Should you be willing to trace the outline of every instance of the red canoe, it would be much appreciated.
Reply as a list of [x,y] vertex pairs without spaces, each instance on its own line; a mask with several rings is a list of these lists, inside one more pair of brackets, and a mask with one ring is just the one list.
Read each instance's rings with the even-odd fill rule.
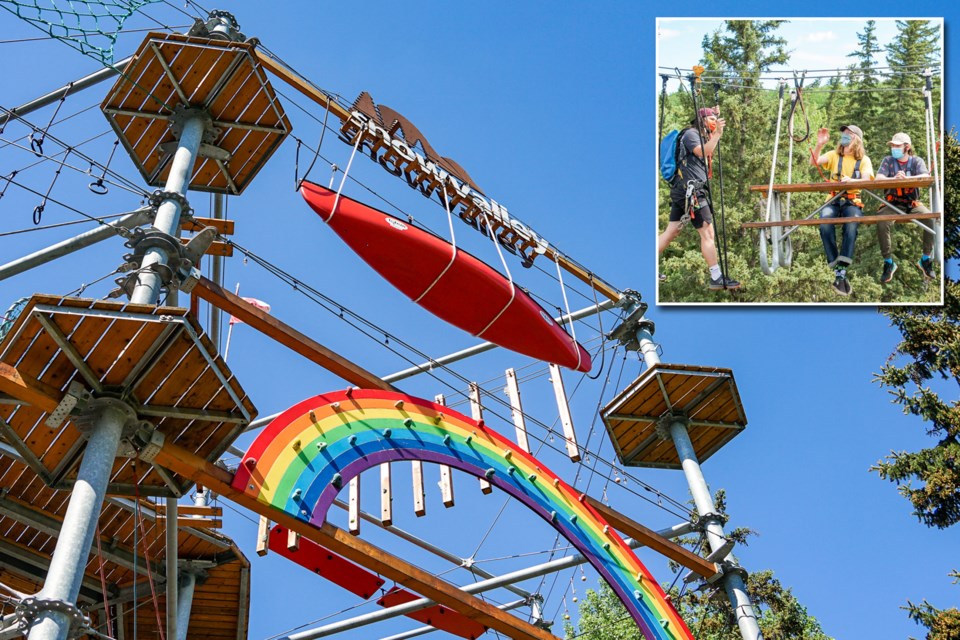
[[335,215],[331,215],[336,199],[335,191],[304,181],[301,192],[307,202],[358,255],[383,277],[417,303],[440,318],[482,339],[535,358],[584,372],[591,369],[591,356],[567,332],[526,293],[488,265],[444,240],[388,214],[341,195]]

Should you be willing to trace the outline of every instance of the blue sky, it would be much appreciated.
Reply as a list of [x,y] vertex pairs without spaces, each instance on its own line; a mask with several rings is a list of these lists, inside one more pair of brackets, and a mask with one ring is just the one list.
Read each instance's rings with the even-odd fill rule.
[[[267,12],[264,3],[245,0],[227,4],[245,31],[323,88],[352,100],[363,89],[415,122],[441,154],[456,159],[485,191],[562,250],[620,288],[633,288],[653,300],[654,167],[656,18],[655,6],[623,1],[593,4],[499,1],[455,6],[440,1],[357,5],[290,2]],[[731,525],[752,527],[761,535],[736,552],[747,570],[772,569],[834,636],[902,638],[919,633],[900,608],[908,599],[955,607],[959,594],[945,574],[956,567],[956,531],[932,531],[920,526],[894,488],[867,469],[892,449],[915,449],[930,444],[921,422],[903,415],[872,380],[899,338],[874,309],[650,308],[665,362],[727,367],[735,373],[750,425],[703,466],[710,487],[727,489]],[[293,190],[296,142],[291,138],[243,196],[229,203],[238,228],[235,239],[385,330],[435,357],[469,346],[476,341],[423,312],[370,271],[324,227]],[[464,557],[474,554],[495,574],[544,561],[554,541],[550,531],[501,497],[481,497],[470,479],[458,476],[457,508],[443,509],[432,477],[426,518],[413,519],[406,490],[396,493],[400,525]],[[344,617],[376,610],[279,557],[254,555],[255,522],[226,506],[227,533],[235,537],[253,565],[251,638],[266,638],[338,612]],[[410,364],[384,348],[382,334],[368,338],[239,256],[228,264],[226,284],[272,304],[273,313],[374,371],[385,375]],[[229,363],[263,414],[275,413],[313,394],[343,387],[344,383],[243,326],[235,328]],[[95,63],[58,42],[4,43],[4,107],[19,104],[98,68]],[[624,488],[603,465],[577,467],[546,451],[544,462],[578,485],[609,496],[612,504],[655,530],[677,523],[677,517],[642,499],[641,480],[682,502],[688,495],[680,472],[636,469]],[[125,249],[116,240],[0,284],[0,308],[33,291],[65,294],[87,282],[86,296],[105,296],[110,282],[92,284],[117,266]],[[596,383],[565,373],[579,435],[594,460],[613,457],[595,409],[641,372],[637,357],[609,353]],[[544,368],[516,354],[494,351],[455,368],[499,397],[505,367],[522,368],[525,408],[549,426],[557,418]],[[442,234],[447,228],[442,208],[416,195],[369,160],[357,157],[350,174],[362,183],[347,194],[386,209],[382,197]],[[136,208],[139,198],[116,188],[101,198],[85,190],[90,178],[67,173],[50,194],[94,215]],[[277,83],[296,136],[311,147],[319,140],[323,111]],[[568,572],[543,585],[549,618],[557,620],[596,578]],[[29,228],[38,197],[12,186],[0,202],[0,230]],[[0,237],[0,255],[15,257],[73,234],[71,228]],[[516,280],[556,306],[564,305],[551,268],[525,270],[510,262]],[[459,410],[469,412],[451,375],[438,380],[421,377],[402,384],[403,390],[429,398],[445,392]],[[50,131],[75,145],[107,127],[93,108]],[[717,2],[687,9],[724,17],[766,15],[766,3]],[[449,568],[365,526],[363,536],[440,574]],[[175,2],[150,5],[137,25],[188,25]],[[838,38],[819,45],[841,53],[863,22],[823,22]],[[478,235],[460,225],[456,237],[489,264],[500,263]],[[418,625],[398,621],[341,635],[347,638],[385,637]],[[0,176],[33,162],[30,153],[0,147]],[[68,99],[64,115],[100,104],[107,84]],[[23,172],[18,178],[43,193],[56,169],[47,164]],[[7,13],[0,12],[3,40],[39,35]],[[349,159],[349,147],[326,135],[321,153],[342,168]],[[697,59],[700,37],[687,42],[671,65],[688,66]],[[674,578],[656,555],[644,551],[639,556],[663,582]],[[597,349],[599,325],[594,320],[577,328],[590,351]],[[44,224],[77,219],[77,215],[51,204],[44,211]],[[913,2],[911,13],[939,17],[947,10],[937,2]],[[105,162],[112,141],[107,137],[80,147]],[[814,50],[790,37],[799,68],[821,68],[799,57]],[[947,85],[947,127],[960,123],[951,85]],[[128,160],[119,153],[111,167],[140,183]],[[134,50],[142,34],[126,34],[116,46],[120,53]],[[310,178],[326,184],[330,164],[321,159]],[[569,306],[583,308],[593,298],[580,286]],[[832,14],[849,8],[835,4],[806,7]],[[4,140],[26,135],[27,129],[9,126]],[[509,434],[510,423],[494,416],[488,422]],[[32,118],[43,127],[53,114],[47,109]],[[899,9],[878,4],[871,12],[880,16]],[[205,194],[190,200],[201,211],[209,204]],[[549,431],[538,426],[536,435],[551,447]],[[461,583],[471,580],[462,572],[443,575]],[[948,69],[955,59],[947,42]]]

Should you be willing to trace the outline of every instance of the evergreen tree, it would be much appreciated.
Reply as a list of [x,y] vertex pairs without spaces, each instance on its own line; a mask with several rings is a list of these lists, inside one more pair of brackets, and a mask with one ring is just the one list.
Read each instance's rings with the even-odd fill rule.
[[[899,89],[891,100],[892,112],[890,120],[898,125],[896,129],[911,134],[917,154],[925,157],[927,152],[925,140],[925,104],[922,92],[925,82],[923,75],[924,70],[940,67],[940,25],[920,20],[897,20],[898,33],[886,48],[888,66],[894,75],[890,84],[892,88]],[[939,89],[935,84],[933,95],[934,121],[939,122]]]
[[[947,276],[945,280],[945,304],[941,307],[898,307],[881,310],[902,335],[902,339],[876,377],[878,384],[891,390],[894,403],[901,406],[904,413],[922,418],[928,434],[936,440],[931,446],[916,452],[894,452],[872,468],[883,478],[897,484],[902,495],[909,500],[918,519],[928,527],[947,528],[960,523],[960,402],[957,398],[957,388],[960,384],[960,281]],[[944,150],[945,202],[945,260],[957,260],[960,256],[960,151],[955,132],[950,133]],[[919,606],[909,602],[907,607],[910,617],[930,630],[928,640],[941,640],[960,637],[960,609],[939,610],[924,600]]]
[[[728,121],[724,142],[730,153],[727,159],[728,164],[733,165],[745,176],[756,177],[762,182],[762,176],[769,173],[772,140],[765,140],[762,132],[770,130],[773,119],[768,102],[761,99],[760,74],[788,61],[785,39],[776,33],[783,20],[754,21],[740,20],[726,20],[722,29],[703,38],[703,63],[707,68],[733,80],[725,91],[721,106],[721,115]],[[743,181],[734,184],[733,197],[739,201],[748,200],[748,183]],[[713,93],[707,85],[705,104],[712,104]],[[765,144],[757,145],[759,137]]]
[[[875,91],[880,85],[877,73],[877,56],[882,50],[878,43],[875,20],[868,20],[863,31],[857,34],[859,48],[847,56],[857,59],[850,71],[849,88],[859,94],[856,99],[850,101],[844,113],[844,122],[856,124],[864,131],[865,142],[868,146],[868,154],[872,150],[880,151],[879,141],[888,141],[895,131],[887,132],[885,126],[889,121],[881,113],[883,94]],[[891,122],[890,126],[896,126],[896,122]]]

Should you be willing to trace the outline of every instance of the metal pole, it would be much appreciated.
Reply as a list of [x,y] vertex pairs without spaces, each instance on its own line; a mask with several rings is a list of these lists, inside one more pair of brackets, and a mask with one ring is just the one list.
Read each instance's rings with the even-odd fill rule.
[[[380,640],[404,640],[437,631],[436,627],[430,626],[425,626],[385,638]],[[514,610],[529,603],[525,600],[516,600],[516,601],[498,606],[497,608],[504,611]]]
[[[73,606],[77,599],[106,488],[112,469],[124,425],[131,415],[127,407],[116,402],[107,402],[100,410],[90,434],[57,541],[43,588],[38,595],[39,599]],[[39,613],[30,628],[29,640],[65,640],[71,627],[71,616],[63,610],[46,609]]]
[[0,281],[8,278],[111,237],[122,233],[122,229],[132,229],[147,223],[152,219],[153,207],[145,207],[127,214],[115,221],[102,224],[96,228],[80,234],[76,236],[0,266]]
[[[205,127],[205,122],[202,116],[196,115],[186,120],[184,124],[178,147],[173,158],[169,175],[165,187],[165,191],[184,195],[187,190]],[[131,302],[145,304],[156,304],[159,297],[161,285],[160,274],[150,269],[154,265],[166,265],[169,259],[166,250],[158,247],[150,247],[144,256],[138,281],[131,297]],[[166,198],[159,205],[154,225],[158,230],[178,238],[181,209],[180,204],[174,198]]]
[[[426,597],[407,603],[313,629],[282,637],[278,640],[312,640],[420,610],[436,604]],[[545,575],[583,564],[588,561],[584,556],[576,554],[486,580],[470,584],[461,589],[466,593],[475,594]],[[668,538],[684,535],[695,529],[691,523],[681,523],[670,528],[658,531],[657,534]],[[644,546],[639,542],[628,537],[626,544],[634,549]]]
[[[716,509],[696,456],[683,418],[678,418],[670,423],[669,429],[680,459],[683,470],[700,516],[708,519],[715,513]],[[722,578],[726,593],[734,609],[739,628],[744,640],[758,640],[762,638],[757,621],[742,575],[736,571],[727,571]],[[636,333],[645,362],[649,368],[660,363],[656,345],[648,328],[641,324]],[[726,540],[721,523],[714,519],[709,519],[705,528],[711,550],[715,551],[724,546]]]
[[[715,552],[724,546],[726,539],[721,522],[715,518],[716,508],[705,480],[688,433],[685,419],[674,419],[670,424],[669,431],[675,445],[692,495],[699,514],[706,519],[705,531],[711,550]],[[743,577],[737,571],[728,571],[723,578],[724,587],[735,613],[742,637],[746,640],[757,640],[762,637],[758,624],[757,617],[750,600]]]
[[132,59],[132,55],[110,66],[92,73],[47,94],[10,110],[0,118],[0,132],[14,116],[23,116],[53,103],[61,99],[67,94],[93,86],[120,73]]
[[176,636],[166,636],[171,638],[175,637],[178,640],[186,640],[196,582],[196,576],[194,572],[190,571],[185,571],[181,573],[180,586],[176,611]]
[[176,497],[170,497],[166,499],[165,520],[165,531],[166,553],[165,559],[166,571],[166,638],[177,638],[178,621],[180,613],[178,607],[178,502]]

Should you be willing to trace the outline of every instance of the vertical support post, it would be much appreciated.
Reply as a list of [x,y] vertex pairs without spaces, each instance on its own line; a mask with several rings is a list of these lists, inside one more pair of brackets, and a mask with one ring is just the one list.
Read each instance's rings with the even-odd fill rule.
[[413,460],[411,463],[412,474],[413,492],[414,512],[417,517],[421,517],[426,514],[425,501],[425,493],[423,471],[423,463],[419,460]]
[[381,493],[381,524],[384,526],[391,526],[393,521],[392,496],[392,475],[390,463],[382,463],[380,467]]
[[178,608],[178,505],[177,498],[166,498],[165,513],[165,530],[166,554],[165,558],[166,578],[166,638],[177,638],[178,619],[179,615]]
[[[439,484],[441,492],[442,503],[447,509],[455,505],[453,481],[452,476],[452,470],[449,465],[439,465],[440,469],[440,480]],[[442,393],[435,396],[435,402],[446,407],[445,397]]]
[[560,367],[554,364],[550,364],[550,378],[553,386],[564,436],[567,453],[572,462],[577,462],[581,459],[577,442],[575,432],[562,378]]
[[[205,122],[202,116],[198,114],[185,121],[164,190],[185,196],[205,129]],[[144,255],[137,284],[131,296],[131,302],[145,304],[157,304],[162,284],[159,273],[151,269],[156,265],[166,265],[170,258],[165,249],[158,247],[151,247]],[[163,232],[172,236],[179,237],[181,208],[179,202],[172,198],[166,198],[159,205],[154,227]]]
[[[104,496],[124,426],[129,418],[129,408],[118,403],[106,402],[99,411],[90,434],[70,498],[43,587],[38,595],[41,599],[74,605],[78,596]],[[28,640],[64,640],[70,631],[71,619],[66,612],[47,609],[38,615],[30,627]]]
[[360,474],[350,480],[349,485],[348,529],[351,534],[356,535],[360,535]]
[[[688,433],[684,418],[675,418],[669,425],[669,432],[677,450],[680,461],[698,512],[707,520],[706,531],[708,543],[712,552],[720,549],[726,540],[722,525],[717,519],[711,517],[716,513],[716,508],[705,480]],[[745,585],[742,568],[736,565],[727,570],[722,579],[724,588],[735,614],[741,635],[744,640],[758,640],[762,638],[758,624],[758,620]],[[653,324],[648,321],[641,321],[636,331],[637,340],[646,365],[652,367],[660,363],[657,346],[653,341]],[[627,314],[631,312],[634,308],[627,308]]]
[[[471,382],[469,386],[469,390],[471,410],[471,417],[479,423],[483,420],[483,415],[479,385],[475,382]],[[492,484],[484,478],[479,479],[481,493],[488,494],[492,493]]]
[[[208,305],[210,310],[210,323],[209,332],[211,340],[219,353],[221,346],[220,342],[221,328],[221,311],[216,305]],[[219,286],[223,285],[223,257],[218,255],[212,256],[211,271],[211,280]],[[225,195],[217,193],[213,197],[213,218],[217,220],[224,220],[224,213]]]
[[506,386],[505,391],[509,399],[511,407],[511,415],[515,427],[517,443],[520,448],[530,454],[530,449],[522,407],[519,387],[515,370],[511,368],[506,370],[505,374],[506,380]]
[[196,575],[191,571],[183,571],[181,575],[179,582],[178,603],[176,611],[177,622],[176,627],[177,632],[176,636],[166,636],[169,637],[174,637],[178,640],[186,640],[196,583]]
[[126,640],[126,634],[124,614],[124,603],[116,603],[115,608],[116,615],[115,618],[116,626],[115,630],[116,636],[116,640]]
[[269,537],[270,523],[267,517],[263,516],[260,516],[258,524],[258,529],[256,547],[256,552],[258,556],[266,556],[269,548]]

